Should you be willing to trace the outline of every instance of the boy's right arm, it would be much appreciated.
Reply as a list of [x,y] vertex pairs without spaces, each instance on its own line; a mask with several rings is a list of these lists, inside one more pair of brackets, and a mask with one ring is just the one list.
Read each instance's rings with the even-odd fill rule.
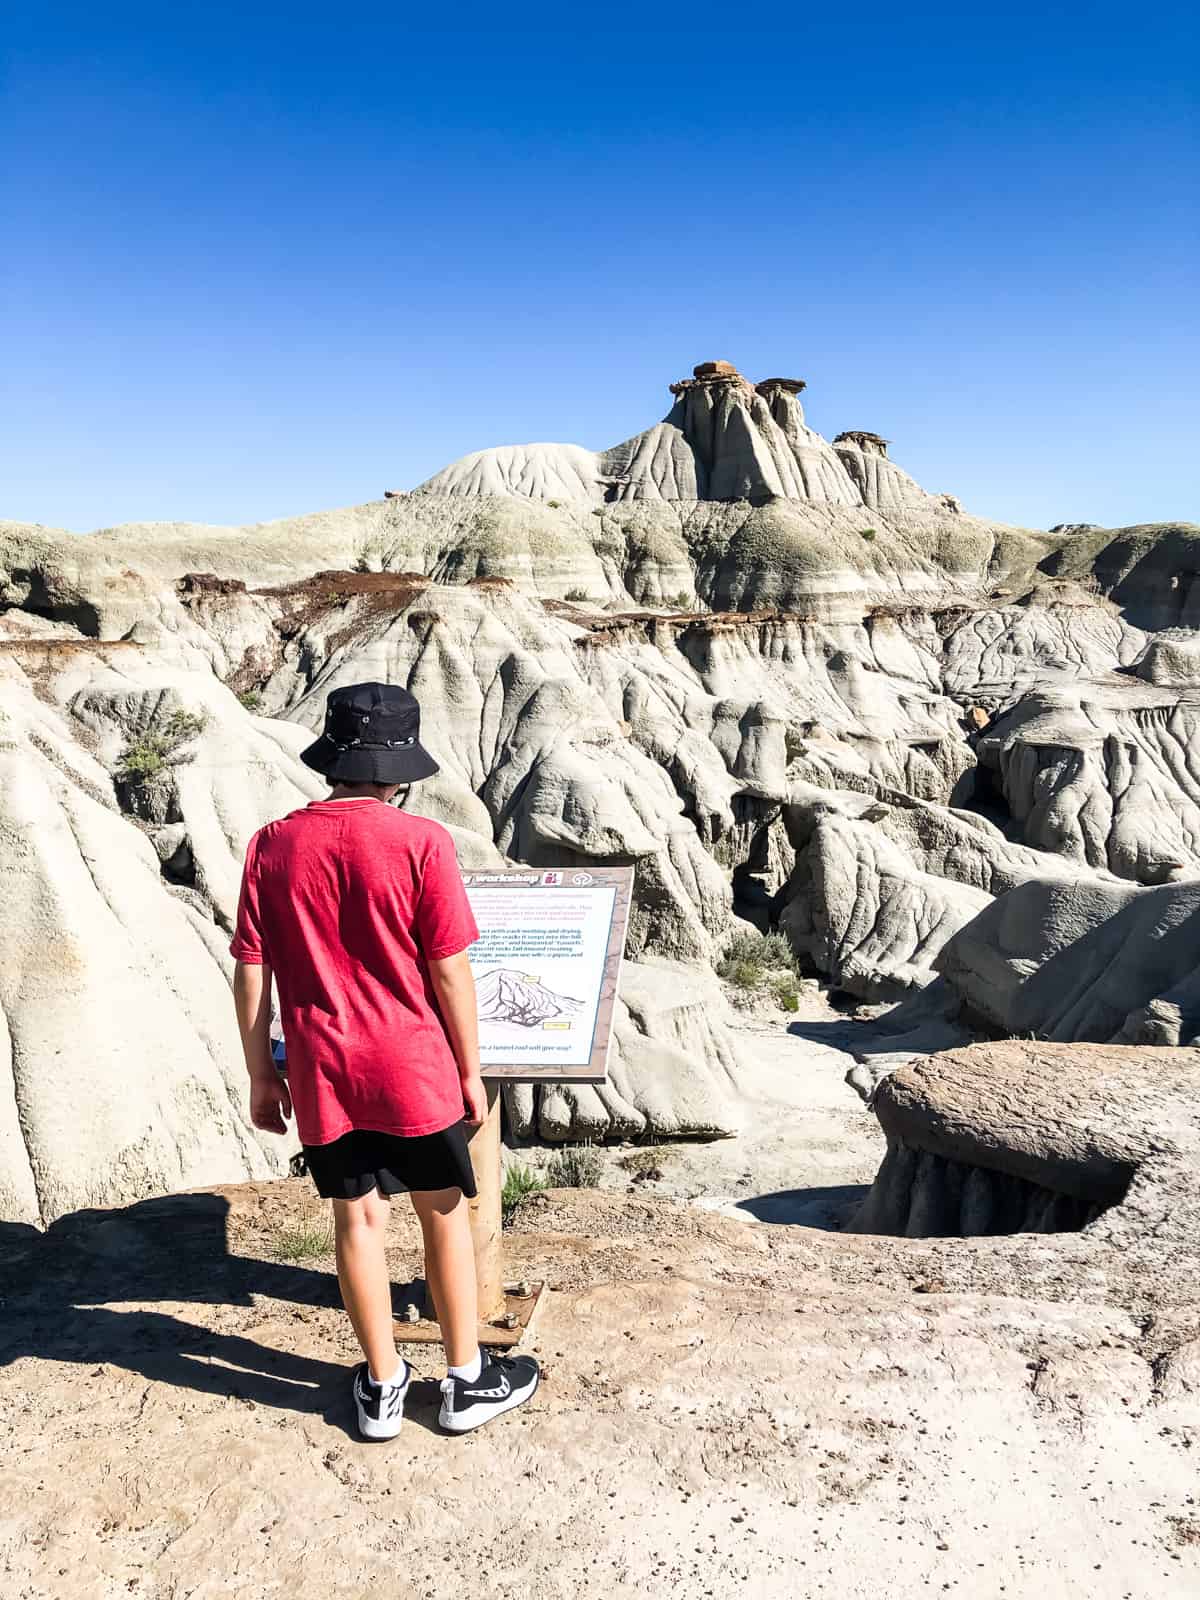
[[235,969],[233,990],[237,1017],[247,1069],[251,1080],[250,1108],[252,1124],[261,1130],[281,1134],[287,1132],[286,1123],[293,1113],[288,1087],[276,1068],[271,1052],[270,1035],[270,1007],[271,969],[263,964],[238,961]]
[[476,990],[466,950],[446,958],[428,961],[430,977],[458,1066],[467,1123],[474,1125],[482,1123],[487,1114],[487,1097],[480,1071]]

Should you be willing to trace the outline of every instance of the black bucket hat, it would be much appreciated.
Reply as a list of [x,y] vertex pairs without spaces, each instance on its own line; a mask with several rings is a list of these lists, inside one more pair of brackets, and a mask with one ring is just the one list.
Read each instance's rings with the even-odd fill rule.
[[417,700],[398,684],[364,683],[336,689],[327,698],[323,735],[301,753],[301,761],[333,782],[351,783],[404,784],[433,776],[440,768],[419,742],[420,712]]

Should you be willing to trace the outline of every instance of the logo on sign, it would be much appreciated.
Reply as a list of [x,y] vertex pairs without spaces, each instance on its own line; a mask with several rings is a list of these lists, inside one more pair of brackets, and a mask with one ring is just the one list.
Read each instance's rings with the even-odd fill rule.
[[546,871],[541,876],[541,883],[546,886],[560,886],[563,880],[563,875],[561,871]]
[[585,872],[574,874],[571,881],[575,886],[583,886],[591,884],[594,880],[593,875]]

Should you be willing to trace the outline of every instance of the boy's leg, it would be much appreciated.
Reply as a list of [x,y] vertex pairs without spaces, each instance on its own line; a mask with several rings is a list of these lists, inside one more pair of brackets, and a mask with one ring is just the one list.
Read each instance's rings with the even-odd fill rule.
[[337,1269],[342,1297],[373,1380],[385,1384],[397,1374],[401,1364],[395,1346],[390,1280],[386,1260],[386,1231],[390,1208],[388,1200],[374,1190],[355,1200],[333,1199]]
[[442,1333],[447,1362],[450,1367],[470,1367],[478,1353],[478,1311],[474,1251],[470,1228],[468,1203],[458,1187],[439,1190],[412,1191],[411,1199],[423,1232],[427,1282]]
[[436,1191],[412,1191],[412,1199],[425,1237],[426,1277],[441,1328],[449,1373],[441,1384],[442,1400],[438,1421],[449,1432],[467,1432],[529,1400],[539,1385],[538,1363],[530,1356],[505,1357],[481,1352],[478,1343],[478,1307],[474,1253],[467,1202],[459,1188]]

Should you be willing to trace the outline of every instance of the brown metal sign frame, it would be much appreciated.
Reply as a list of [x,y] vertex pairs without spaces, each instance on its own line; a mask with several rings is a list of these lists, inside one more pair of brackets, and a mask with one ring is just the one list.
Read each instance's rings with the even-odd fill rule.
[[607,945],[593,1019],[589,1060],[584,1064],[532,1060],[482,1064],[482,1076],[488,1081],[507,1083],[599,1083],[605,1080],[615,1006],[632,894],[634,871],[633,866],[541,869],[519,867],[462,873],[469,896],[494,887],[518,895],[526,890],[578,895],[613,889]]

